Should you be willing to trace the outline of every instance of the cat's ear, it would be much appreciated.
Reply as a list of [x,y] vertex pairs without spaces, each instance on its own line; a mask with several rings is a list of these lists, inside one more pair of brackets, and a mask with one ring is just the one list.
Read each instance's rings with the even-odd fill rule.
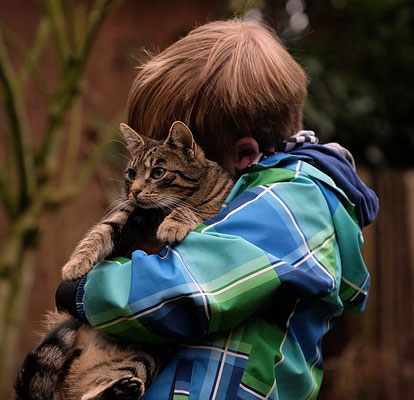
[[187,125],[180,121],[175,121],[172,125],[169,132],[168,136],[166,140],[166,143],[172,144],[176,146],[183,147],[192,150],[195,154],[196,148],[196,144],[193,137],[191,130],[187,126]]
[[149,139],[141,135],[125,123],[121,123],[120,126],[120,130],[123,136],[126,141],[127,145],[130,150],[136,149],[142,146],[147,143]]

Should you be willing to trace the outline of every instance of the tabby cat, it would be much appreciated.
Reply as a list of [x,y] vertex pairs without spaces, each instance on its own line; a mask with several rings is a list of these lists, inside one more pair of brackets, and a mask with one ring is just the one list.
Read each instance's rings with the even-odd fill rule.
[[[163,141],[147,139],[123,123],[120,128],[132,156],[125,171],[125,193],[99,223],[95,225],[78,245],[62,271],[63,278],[68,281],[75,280],[87,273],[96,263],[108,257],[123,256],[129,257],[136,248],[153,250],[160,249],[166,245],[179,243],[186,235],[203,221],[217,214],[233,183],[228,173],[216,163],[206,158],[203,151],[194,141],[191,131],[184,123],[177,121],[171,126],[167,139]],[[138,344],[115,344],[103,338],[93,329],[75,319],[54,315],[52,322],[53,328],[42,341],[27,357],[20,372],[15,386],[18,399],[71,399],[75,400],[138,399],[154,378],[165,357],[165,351],[153,348],[149,351]]]
[[143,235],[157,238],[160,244],[173,244],[179,242],[203,221],[217,214],[233,183],[228,173],[215,162],[207,159],[202,150],[194,141],[191,131],[184,123],[177,121],[171,126],[167,139],[163,142],[148,139],[138,134],[126,124],[121,124],[121,131],[125,138],[132,157],[125,172],[125,197],[117,203],[116,208],[91,230],[76,248],[69,261],[63,268],[63,279],[70,281],[83,276],[99,261],[110,255],[124,255],[137,248],[136,244],[143,240]]
[[155,351],[137,343],[122,344],[109,341],[88,325],[65,314],[56,312],[48,315],[46,326],[50,329],[42,340],[26,357],[15,384],[16,398],[20,400],[106,400],[115,399],[132,400],[139,399],[146,389],[152,382],[166,358],[169,348],[162,352],[159,348]]

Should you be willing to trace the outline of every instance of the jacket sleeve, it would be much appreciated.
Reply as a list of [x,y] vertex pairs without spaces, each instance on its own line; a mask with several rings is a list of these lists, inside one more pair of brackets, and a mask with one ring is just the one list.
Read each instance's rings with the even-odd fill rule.
[[118,340],[123,339],[153,342],[173,340],[179,338],[204,335],[234,327],[262,308],[273,304],[280,287],[287,288],[282,292],[292,298],[311,296],[330,299],[331,304],[339,301],[337,283],[340,273],[337,263],[338,250],[335,240],[335,233],[329,208],[317,185],[309,179],[253,187],[235,197],[221,213],[189,234],[182,243],[174,247],[168,247],[156,255],[148,255],[141,251],[134,252],[131,261],[105,261],[96,266],[78,288],[78,309],[92,325],[108,336]]

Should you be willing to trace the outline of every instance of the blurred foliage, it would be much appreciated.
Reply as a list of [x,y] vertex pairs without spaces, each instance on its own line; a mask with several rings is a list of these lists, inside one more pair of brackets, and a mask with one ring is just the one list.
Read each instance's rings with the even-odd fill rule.
[[[18,36],[4,26],[0,26],[0,99],[4,108],[4,122],[1,127],[2,139],[0,146],[3,156],[0,163],[0,210],[6,221],[5,232],[0,251],[0,399],[4,394],[9,383],[18,341],[21,334],[20,324],[24,318],[32,281],[34,252],[39,244],[43,217],[78,196],[86,186],[107,151],[116,130],[112,122],[94,139],[85,158],[81,147],[83,105],[80,96],[84,88],[84,71],[94,43],[105,19],[120,2],[111,0],[96,0],[92,2],[44,0],[39,3],[40,15],[30,48],[22,52],[23,45]],[[58,77],[55,87],[42,93],[45,107],[45,124],[43,132],[34,132],[26,99],[30,82],[48,82],[48,75],[40,68],[42,56],[48,43],[55,55]],[[17,62],[13,62],[15,54],[20,55]]]
[[318,31],[302,39],[303,46],[310,55],[303,60],[311,78],[310,95],[306,110],[307,122],[332,140],[339,141],[349,148],[359,160],[371,165],[383,165],[393,167],[406,167],[414,165],[414,131],[411,116],[414,100],[414,54],[413,41],[414,5],[411,0],[377,0],[339,1],[331,2],[338,5],[328,7],[320,1],[309,2],[308,11],[311,23],[318,27]]
[[[351,150],[358,161],[368,166],[407,167],[414,165],[414,129],[411,120],[411,113],[414,102],[414,48],[413,44],[414,4],[411,0],[299,0],[279,1],[267,0],[262,10],[263,20],[274,27],[291,52],[307,71],[310,80],[308,101],[305,108],[305,127],[316,131],[323,141],[337,141]],[[298,20],[303,24],[302,29],[295,29],[292,23]]]
[[265,4],[265,0],[229,0],[229,6],[231,11],[236,15],[241,16],[245,15],[248,10],[257,9],[261,9],[263,8]]

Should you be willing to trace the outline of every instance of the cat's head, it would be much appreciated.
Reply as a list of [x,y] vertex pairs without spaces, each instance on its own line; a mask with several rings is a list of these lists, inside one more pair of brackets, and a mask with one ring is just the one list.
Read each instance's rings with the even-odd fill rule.
[[206,159],[202,150],[195,142],[189,128],[183,122],[177,121],[172,124],[167,137],[164,141],[149,139],[138,133],[126,124],[121,124],[120,129],[126,141],[131,157],[125,172],[125,186],[126,194],[130,200],[143,208],[163,208],[167,210],[174,208],[183,201],[187,201],[197,190],[205,178]]

